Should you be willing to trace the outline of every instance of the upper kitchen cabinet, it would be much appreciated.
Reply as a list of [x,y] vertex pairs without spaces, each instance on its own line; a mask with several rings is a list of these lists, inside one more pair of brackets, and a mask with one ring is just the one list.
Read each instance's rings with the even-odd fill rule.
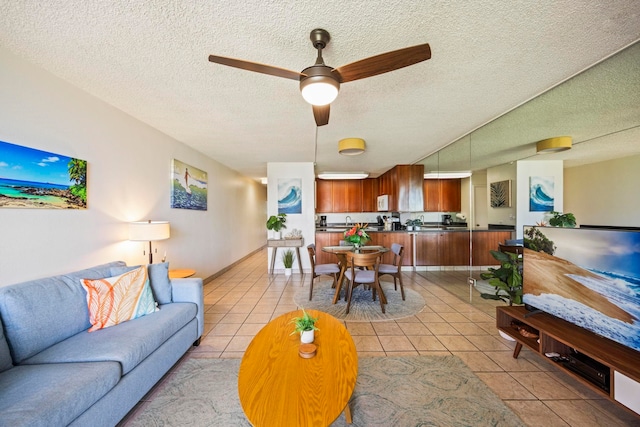
[[461,179],[426,179],[423,184],[424,200],[424,211],[429,212],[459,212],[461,209]]
[[363,180],[326,180],[316,179],[316,212],[323,213],[338,213],[363,212]]
[[379,193],[389,195],[389,211],[412,212],[420,212],[424,210],[423,190],[424,170],[424,165],[421,164],[417,165],[398,165],[384,174],[379,178]]
[[377,209],[377,197],[380,193],[379,194],[379,189],[378,180],[373,178],[368,178],[363,180],[362,181],[362,212],[375,212]]

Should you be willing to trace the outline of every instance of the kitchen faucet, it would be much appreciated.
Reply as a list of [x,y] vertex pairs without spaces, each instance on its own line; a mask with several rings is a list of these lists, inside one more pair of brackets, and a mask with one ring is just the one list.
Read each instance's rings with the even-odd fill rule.
[[424,222],[424,215],[420,215],[420,220],[423,225]]
[[350,216],[346,216],[345,221],[345,223],[347,226],[350,225],[351,221],[352,220]]

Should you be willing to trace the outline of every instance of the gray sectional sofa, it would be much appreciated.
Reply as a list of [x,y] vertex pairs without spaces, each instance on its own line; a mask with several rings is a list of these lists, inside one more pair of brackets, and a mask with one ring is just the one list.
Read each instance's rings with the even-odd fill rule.
[[185,353],[193,345],[197,345],[204,329],[203,284],[200,278],[168,279],[168,264],[153,264],[148,270],[152,291],[160,309],[142,317],[89,333],[90,324],[86,296],[80,280],[110,277],[119,274],[126,269],[124,262],[113,262],[77,272],[21,283],[0,288],[0,426],[115,426]]

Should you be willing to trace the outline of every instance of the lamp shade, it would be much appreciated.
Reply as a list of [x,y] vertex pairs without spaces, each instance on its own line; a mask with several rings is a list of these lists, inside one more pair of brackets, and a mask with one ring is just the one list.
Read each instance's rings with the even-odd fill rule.
[[552,153],[557,152],[568,150],[572,147],[572,138],[569,136],[561,136],[542,140],[536,143],[536,149],[538,154]]
[[340,83],[332,73],[332,68],[322,64],[317,64],[303,70],[302,73],[305,77],[301,78],[300,85],[301,93],[306,102],[316,106],[322,106],[327,105],[334,101],[339,93]]
[[345,155],[357,155],[362,154],[365,150],[365,141],[360,138],[347,138],[339,141],[338,148],[339,153]]
[[170,225],[168,221],[144,221],[140,222],[135,222],[129,223],[129,240],[134,241],[154,241],[168,239],[170,236]]

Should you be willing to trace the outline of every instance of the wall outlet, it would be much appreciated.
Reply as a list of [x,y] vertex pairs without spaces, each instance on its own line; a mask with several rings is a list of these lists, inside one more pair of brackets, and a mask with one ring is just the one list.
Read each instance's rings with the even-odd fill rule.
[[476,279],[472,278],[473,277],[468,277],[468,283],[470,287],[475,287],[476,283]]

